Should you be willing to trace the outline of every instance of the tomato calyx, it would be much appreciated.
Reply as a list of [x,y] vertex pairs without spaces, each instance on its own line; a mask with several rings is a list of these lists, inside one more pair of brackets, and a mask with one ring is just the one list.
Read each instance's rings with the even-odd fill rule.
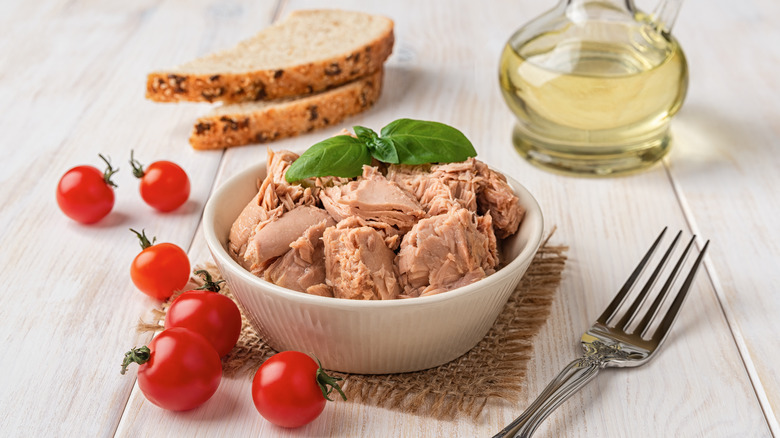
[[325,399],[329,401],[334,401],[329,396],[334,389],[340,394],[342,398],[346,401],[347,397],[337,382],[343,380],[343,378],[328,375],[324,370],[319,359],[315,358],[317,360],[318,368],[315,375],[317,383],[320,388]]
[[154,244],[156,240],[156,236],[153,237],[151,241],[148,238],[145,234],[145,230],[143,228],[141,233],[140,233],[135,230],[131,228],[130,227],[130,231],[132,231],[138,238],[139,239],[142,250],[144,250],[154,245]]
[[105,158],[102,154],[98,154],[101,159],[106,163],[107,167],[103,174],[103,179],[108,186],[115,188],[119,187],[111,180],[112,176],[119,171],[119,168],[114,169],[107,158]]
[[144,177],[145,173],[143,166],[138,160],[134,159],[134,152],[131,148],[131,155],[129,163],[131,164],[132,168],[132,172],[135,177],[140,179]]
[[150,358],[151,351],[147,346],[143,346],[138,348],[134,348],[127,352],[125,354],[121,369],[120,374],[124,375],[126,373],[128,366],[132,363],[136,363],[140,365],[146,363]]
[[219,292],[221,289],[220,284],[225,282],[225,280],[219,280],[215,282],[209,272],[203,269],[195,271],[195,274],[203,277],[204,281],[203,285],[192,290],[207,290],[213,292]]

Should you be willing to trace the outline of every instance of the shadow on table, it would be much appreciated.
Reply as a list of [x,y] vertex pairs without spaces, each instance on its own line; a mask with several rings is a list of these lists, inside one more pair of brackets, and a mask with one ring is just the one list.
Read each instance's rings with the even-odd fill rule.
[[748,119],[736,119],[716,108],[699,105],[686,106],[672,122],[672,136],[673,146],[670,155],[671,168],[675,173],[689,176],[699,174],[703,177],[711,178],[715,173],[723,177],[722,172],[741,170],[737,155],[759,152],[766,149],[764,144],[765,140],[760,137],[761,129],[759,121]]
[[121,211],[113,210],[104,218],[98,222],[94,224],[84,225],[78,224],[81,226],[92,228],[110,228],[125,225],[128,221],[130,219],[130,215]]

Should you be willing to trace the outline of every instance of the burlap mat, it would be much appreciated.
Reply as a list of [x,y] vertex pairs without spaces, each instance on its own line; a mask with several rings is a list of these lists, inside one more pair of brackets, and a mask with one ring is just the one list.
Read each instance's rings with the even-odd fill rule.
[[[567,247],[549,245],[549,235],[536,254],[528,270],[497,320],[484,339],[470,351],[451,362],[435,368],[418,372],[382,375],[367,375],[330,373],[345,378],[342,385],[349,401],[426,416],[445,419],[467,416],[476,419],[490,400],[499,399],[512,402],[517,400],[526,376],[527,364],[533,353],[533,338],[545,323],[565,265]],[[236,347],[223,359],[223,374],[228,377],[251,377],[264,360],[276,352],[261,340],[245,317],[241,335]],[[152,311],[152,321],[139,323],[138,330],[144,332],[160,330],[168,305],[178,295],[174,295],[159,308]],[[212,263],[201,267],[207,269],[216,280],[221,279],[220,273]],[[194,276],[190,282],[201,286],[202,279]],[[222,293],[233,298],[229,288],[223,285]]]

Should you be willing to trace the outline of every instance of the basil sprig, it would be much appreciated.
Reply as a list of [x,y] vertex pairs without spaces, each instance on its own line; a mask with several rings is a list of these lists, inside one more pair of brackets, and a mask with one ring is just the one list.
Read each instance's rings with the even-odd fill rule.
[[309,148],[297,159],[293,163],[287,171],[285,177],[289,183],[309,177],[322,176],[333,176],[350,178],[362,173],[362,166],[371,163],[371,155],[365,145],[360,139],[345,135],[339,135],[320,142]]
[[353,127],[356,137],[341,135],[329,138],[310,147],[290,166],[285,175],[287,181],[292,182],[311,177],[335,176],[349,178],[361,175],[363,165],[371,164],[372,157],[384,163],[414,165],[418,164],[458,162],[477,155],[472,143],[456,128],[437,122],[408,119],[400,119],[392,122],[383,128],[379,134],[368,128],[357,126]]

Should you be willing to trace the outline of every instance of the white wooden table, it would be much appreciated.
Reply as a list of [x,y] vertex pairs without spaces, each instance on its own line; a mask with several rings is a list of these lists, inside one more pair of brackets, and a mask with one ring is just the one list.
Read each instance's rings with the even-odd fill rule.
[[[475,143],[480,158],[522,181],[541,202],[547,224],[559,227],[553,241],[569,244],[570,259],[549,320],[535,342],[535,353],[519,405],[490,404],[479,421],[443,421],[347,403],[330,403],[320,418],[299,430],[282,430],[266,422],[255,412],[246,379],[224,379],[212,401],[186,414],[163,411],[148,403],[134,385],[133,373],[120,377],[119,364],[126,349],[150,340],[135,333],[134,326],[156,303],[133,288],[128,268],[139,246],[127,228],[140,228],[186,249],[194,262],[210,260],[198,223],[209,193],[233,173],[264,157],[265,145],[210,152],[194,152],[186,142],[193,119],[208,109],[202,105],[157,104],[144,100],[145,73],[233,44],[294,9],[323,5],[313,0],[257,1],[168,0],[164,1],[4,0],[0,22],[0,127],[3,164],[0,174],[0,267],[4,284],[0,299],[0,325],[3,353],[0,363],[0,436],[373,436],[491,436],[521,411],[578,351],[578,336],[600,312],[659,229],[668,224],[713,240],[711,251],[682,314],[660,356],[641,369],[608,371],[563,405],[540,429],[541,436],[592,437],[759,437],[780,435],[780,292],[780,221],[780,86],[779,3],[771,0],[732,2],[687,1],[674,31],[688,54],[691,74],[689,97],[673,125],[676,144],[666,163],[639,175],[615,179],[577,179],[548,174],[527,164],[510,148],[511,117],[497,87],[497,61],[504,42],[517,26],[553,5],[554,1],[330,1],[327,5],[384,14],[396,20],[396,46],[388,64],[384,95],[373,109],[346,122],[377,128],[399,117],[438,120],[458,127]],[[114,211],[96,226],[77,225],[59,212],[53,195],[58,179],[68,168],[80,164],[100,165],[97,152],[109,155],[121,168]],[[132,148],[145,164],[157,159],[176,160],[189,174],[193,184],[190,202],[172,214],[157,214],[142,202],[126,162]],[[297,151],[339,130],[340,126],[272,144]]]

